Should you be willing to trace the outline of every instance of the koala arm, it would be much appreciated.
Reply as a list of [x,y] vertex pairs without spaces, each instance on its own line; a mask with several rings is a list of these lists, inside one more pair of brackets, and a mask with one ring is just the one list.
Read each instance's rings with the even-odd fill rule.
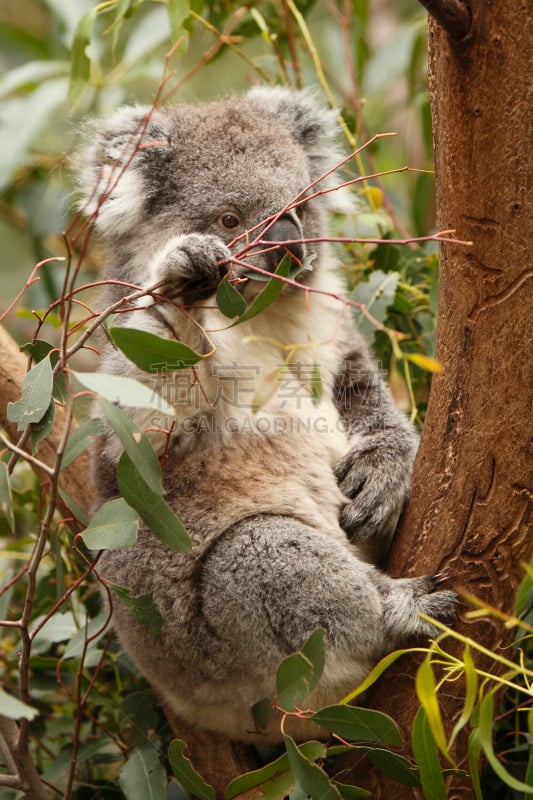
[[360,544],[365,555],[376,563],[384,562],[400,514],[409,494],[412,472],[418,441],[416,432],[403,413],[396,408],[379,368],[367,353],[364,345],[345,356],[338,372],[334,391],[336,404],[350,434],[350,446],[347,454],[336,463],[335,472],[340,488],[350,501],[341,512],[340,523],[353,543]]

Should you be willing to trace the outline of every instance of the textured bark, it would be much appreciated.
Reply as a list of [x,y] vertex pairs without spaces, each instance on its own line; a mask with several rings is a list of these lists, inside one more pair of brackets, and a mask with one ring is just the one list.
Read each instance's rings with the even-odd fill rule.
[[[456,589],[462,588],[506,612],[512,612],[516,589],[523,576],[520,562],[531,557],[531,364],[533,321],[533,274],[531,255],[533,236],[531,145],[532,98],[526,95],[530,86],[531,8],[529,0],[471,0],[473,26],[467,41],[457,43],[434,21],[430,20],[430,83],[436,167],[438,228],[456,230],[458,239],[473,241],[473,247],[442,245],[437,356],[446,369],[434,379],[424,431],[415,468],[413,494],[387,568],[396,576],[446,571]],[[369,705],[391,714],[399,723],[408,742],[417,705],[413,685],[414,663],[404,660],[375,686],[368,698]],[[509,644],[513,633],[495,621],[462,622],[456,627],[494,652]],[[354,783],[361,783],[365,772],[374,798],[405,799],[421,796],[415,790],[385,781],[366,764],[354,770]],[[463,704],[462,687],[455,685],[444,699],[444,716],[450,721],[457,717]],[[449,780],[448,798],[472,798],[469,781]],[[465,741],[459,740],[454,754],[460,766],[466,767]],[[475,658],[480,666],[494,670],[495,666]]]

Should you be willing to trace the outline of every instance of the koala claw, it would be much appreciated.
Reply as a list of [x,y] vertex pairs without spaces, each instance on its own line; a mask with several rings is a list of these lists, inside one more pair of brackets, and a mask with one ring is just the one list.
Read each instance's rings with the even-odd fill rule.
[[441,585],[449,582],[450,576],[444,573],[438,573],[431,576],[430,577],[431,582],[433,587],[433,591],[438,591]]

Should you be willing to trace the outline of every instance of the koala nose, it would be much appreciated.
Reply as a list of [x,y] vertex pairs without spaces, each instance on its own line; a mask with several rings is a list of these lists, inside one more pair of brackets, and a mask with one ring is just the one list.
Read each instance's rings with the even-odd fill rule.
[[263,235],[262,241],[266,243],[271,242],[291,242],[285,245],[280,245],[268,251],[265,255],[268,270],[274,272],[285,255],[289,253],[294,260],[299,263],[304,259],[304,248],[302,243],[290,241],[302,238],[302,232],[297,222],[288,214],[280,217]]

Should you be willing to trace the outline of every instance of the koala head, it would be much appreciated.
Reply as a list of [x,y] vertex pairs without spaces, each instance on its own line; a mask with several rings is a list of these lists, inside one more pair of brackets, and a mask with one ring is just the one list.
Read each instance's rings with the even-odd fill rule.
[[195,232],[217,235],[228,244],[240,236],[241,246],[245,243],[247,232],[259,229],[266,219],[286,210],[270,239],[295,239],[324,235],[323,209],[326,204],[321,197],[305,202],[304,198],[326,184],[313,185],[336,161],[335,140],[337,129],[334,112],[322,108],[310,93],[278,88],[254,88],[245,95],[197,105],[182,105],[155,110],[145,107],[123,107],[108,120],[97,123],[91,134],[88,146],[79,159],[80,184],[84,212],[94,216],[96,226],[104,237],[111,241],[134,242],[136,238]]

